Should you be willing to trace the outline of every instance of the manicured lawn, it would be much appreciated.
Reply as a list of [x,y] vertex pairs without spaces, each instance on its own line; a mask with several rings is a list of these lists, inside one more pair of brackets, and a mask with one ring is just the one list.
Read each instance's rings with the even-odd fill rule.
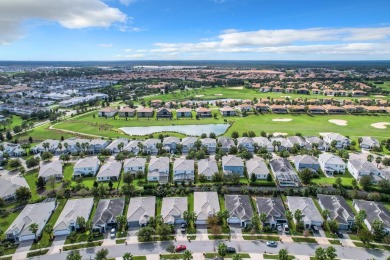
[[127,240],[125,239],[118,239],[114,242],[116,242],[116,244],[122,244]]
[[230,237],[230,235],[208,235],[208,238],[211,240],[216,240],[229,239]]
[[[370,132],[370,136],[376,137],[382,139],[388,136],[388,129],[377,129],[371,126],[372,123],[383,122],[390,122],[390,116],[386,115],[380,116],[338,115],[326,115],[310,116],[305,114],[299,115],[285,114],[287,115],[268,114],[264,115],[252,115],[245,117],[238,117],[227,119],[233,124],[224,135],[230,136],[232,132],[236,131],[241,134],[250,130],[259,135],[262,130],[268,133],[279,132],[285,133],[292,135],[298,132],[304,135],[317,135],[321,132],[337,132],[354,138],[366,135]],[[134,119],[128,120],[117,119],[93,118],[91,113],[80,116],[75,119],[78,122],[63,122],[56,125],[56,128],[109,137],[115,138],[125,136],[116,128],[128,126],[160,126],[176,124],[182,125],[195,124],[208,124],[223,123],[223,118],[219,116],[218,119],[211,118],[196,120],[153,120],[142,119],[138,120]],[[348,121],[348,126],[339,126],[329,122],[330,119],[342,119]],[[103,130],[99,130],[99,126],[90,125],[90,123],[110,124],[113,129]],[[293,121],[285,122],[276,122],[271,120],[276,118],[289,118]]]
[[38,127],[26,132],[18,134],[15,138],[17,137],[20,140],[25,140],[27,139],[31,136],[33,139],[33,141],[41,140],[42,141],[47,139],[51,139],[60,140],[62,136],[66,139],[67,138],[74,136],[74,135],[59,131],[55,130],[50,130],[49,128],[50,124]]
[[[263,254],[263,259],[279,259],[279,256],[276,254]],[[290,260],[295,259],[295,257],[291,255],[289,255],[288,258]]]
[[253,235],[255,236],[249,235],[245,235],[243,236],[244,240],[264,240],[275,241],[279,241],[280,239],[280,237],[278,236],[262,235]]
[[[386,91],[390,91],[390,81],[384,81],[384,84],[375,84],[376,86]],[[374,81],[370,82],[374,84]]]
[[160,259],[182,259],[184,258],[184,254],[160,254]]
[[[46,233],[48,232],[43,231],[41,238],[38,242],[34,242],[31,247],[30,250],[34,250],[39,248],[43,248],[51,246],[52,242],[50,239],[50,234]],[[58,200],[57,201],[57,206],[50,218],[49,217],[48,223],[54,226],[57,220],[65,205],[67,200],[65,199],[60,199]],[[39,243],[40,245],[37,244]]]
[[360,247],[372,249],[380,249],[390,251],[390,246],[381,245],[369,244],[365,244],[362,242],[352,242],[356,245],[354,246]]
[[23,208],[21,208],[21,209],[15,212],[13,212],[7,215],[7,217],[1,217],[0,222],[0,226],[3,231],[6,231],[16,218],[19,214]]
[[63,247],[63,251],[76,250],[76,249],[87,248],[101,246],[102,242],[103,241],[99,241],[97,242],[85,243],[81,244],[65,246]]
[[34,169],[34,170],[28,172],[24,175],[25,179],[29,186],[31,191],[32,196],[32,200],[35,200],[39,198],[40,196],[37,191],[36,182],[38,179],[38,169]]
[[63,168],[64,175],[64,179],[67,180],[72,180],[73,175],[73,171],[74,165],[73,163],[67,163]]
[[328,239],[329,242],[334,245],[341,245],[341,242],[340,241],[336,239],[337,240],[333,239]]
[[334,184],[337,178],[340,177],[342,181],[342,185],[352,186],[352,182],[354,178],[352,176],[347,170],[344,174],[336,175],[334,175],[334,178],[330,178],[325,176],[326,175],[321,174],[321,177],[312,179],[312,183],[313,182],[317,184],[325,184],[330,185]]
[[295,242],[302,243],[300,242],[309,243],[317,243],[315,239],[313,238],[297,237],[292,237],[292,240]]
[[[214,258],[219,256],[219,254],[217,253],[206,253],[203,255],[207,258]],[[245,253],[236,253],[239,255],[243,258],[250,258],[249,254]],[[227,253],[226,258],[230,258],[234,255],[236,254],[228,254]]]

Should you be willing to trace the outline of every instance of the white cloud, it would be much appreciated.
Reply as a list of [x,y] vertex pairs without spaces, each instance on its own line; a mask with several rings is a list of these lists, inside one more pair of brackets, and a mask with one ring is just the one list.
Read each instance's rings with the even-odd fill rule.
[[257,53],[290,54],[310,54],[355,55],[378,55],[382,54],[386,55],[390,54],[390,27],[376,27],[374,28],[313,28],[303,29],[263,30],[243,32],[239,32],[231,29],[223,31],[217,38],[219,40],[208,41],[204,41],[193,43],[155,43],[156,48],[150,50],[151,53],[187,53]]
[[118,9],[110,7],[100,0],[25,0],[11,1],[0,1],[0,44],[6,44],[23,37],[23,33],[21,29],[22,22],[32,19],[46,20],[59,23],[62,26],[69,29],[77,29],[93,27],[108,27],[115,23],[127,23],[128,17]]
[[139,0],[119,0],[120,3],[124,5],[129,6],[129,5],[134,3],[138,1]]
[[105,48],[109,48],[113,46],[113,44],[98,44],[99,47]]
[[145,54],[143,54],[137,53],[139,54],[134,54],[122,56],[125,58],[133,58],[137,59],[140,58],[144,58],[145,56]]

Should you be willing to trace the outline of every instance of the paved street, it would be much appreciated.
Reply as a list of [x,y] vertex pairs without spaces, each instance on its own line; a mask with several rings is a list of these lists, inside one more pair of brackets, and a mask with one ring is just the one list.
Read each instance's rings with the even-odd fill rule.
[[[277,253],[282,247],[288,250],[290,254],[299,255],[314,255],[314,251],[318,246],[317,244],[295,243],[279,243],[277,248],[271,248],[266,246],[265,243],[258,241],[224,241],[227,245],[235,247],[238,252],[257,253]],[[121,257],[126,252],[130,252],[134,255],[144,255],[164,253],[166,247],[172,242],[157,242],[155,243],[137,243],[125,245],[115,245],[84,249],[80,251],[84,259],[89,259],[90,255],[92,258],[96,252],[102,248],[107,248],[109,251],[109,257]],[[360,247],[353,247],[333,246],[337,249],[338,258],[343,259],[381,259],[385,259],[390,256],[390,253],[381,250],[358,248]],[[186,241],[175,242],[174,245],[182,244],[186,245],[188,249],[194,253],[199,252],[215,252],[218,245],[219,241],[194,241],[190,242]],[[40,256],[42,260],[47,259],[65,260],[67,253],[63,252],[64,253]]]

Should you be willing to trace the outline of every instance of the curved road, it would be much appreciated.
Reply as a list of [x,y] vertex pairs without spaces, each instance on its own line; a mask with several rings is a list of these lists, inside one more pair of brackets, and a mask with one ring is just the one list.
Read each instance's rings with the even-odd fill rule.
[[[290,254],[299,255],[306,255],[313,256],[316,248],[320,246],[318,244],[296,243],[278,243],[278,247],[274,248],[267,247],[264,242],[258,241],[223,241],[228,245],[236,248],[237,252],[250,253],[278,253],[279,250],[283,248],[287,249]],[[149,242],[147,243],[137,243],[125,245],[119,245],[105,246],[86,249],[81,250],[82,259],[90,259],[90,257],[94,258],[96,252],[102,248],[108,249],[110,258],[123,256],[124,253],[129,252],[135,255],[144,255],[166,253],[165,248],[173,242]],[[390,252],[376,249],[367,249],[355,247],[334,246],[337,251],[337,259],[357,259],[361,260],[370,259],[385,259],[390,256]],[[199,252],[214,252],[221,241],[214,240],[216,241],[203,241],[181,242],[174,242],[175,245],[183,244],[187,246],[187,249],[194,253]],[[45,260],[53,259],[60,260],[65,260],[68,252],[40,256],[40,259]]]

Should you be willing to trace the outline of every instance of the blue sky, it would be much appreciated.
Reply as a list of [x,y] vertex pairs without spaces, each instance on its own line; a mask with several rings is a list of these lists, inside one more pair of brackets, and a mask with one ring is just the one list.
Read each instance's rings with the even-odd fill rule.
[[264,0],[71,0],[0,0],[0,60],[183,60],[200,59],[217,60],[230,59],[268,60],[363,60],[390,59],[390,0],[373,0],[369,1],[355,0],[298,1],[284,0],[274,1]]

